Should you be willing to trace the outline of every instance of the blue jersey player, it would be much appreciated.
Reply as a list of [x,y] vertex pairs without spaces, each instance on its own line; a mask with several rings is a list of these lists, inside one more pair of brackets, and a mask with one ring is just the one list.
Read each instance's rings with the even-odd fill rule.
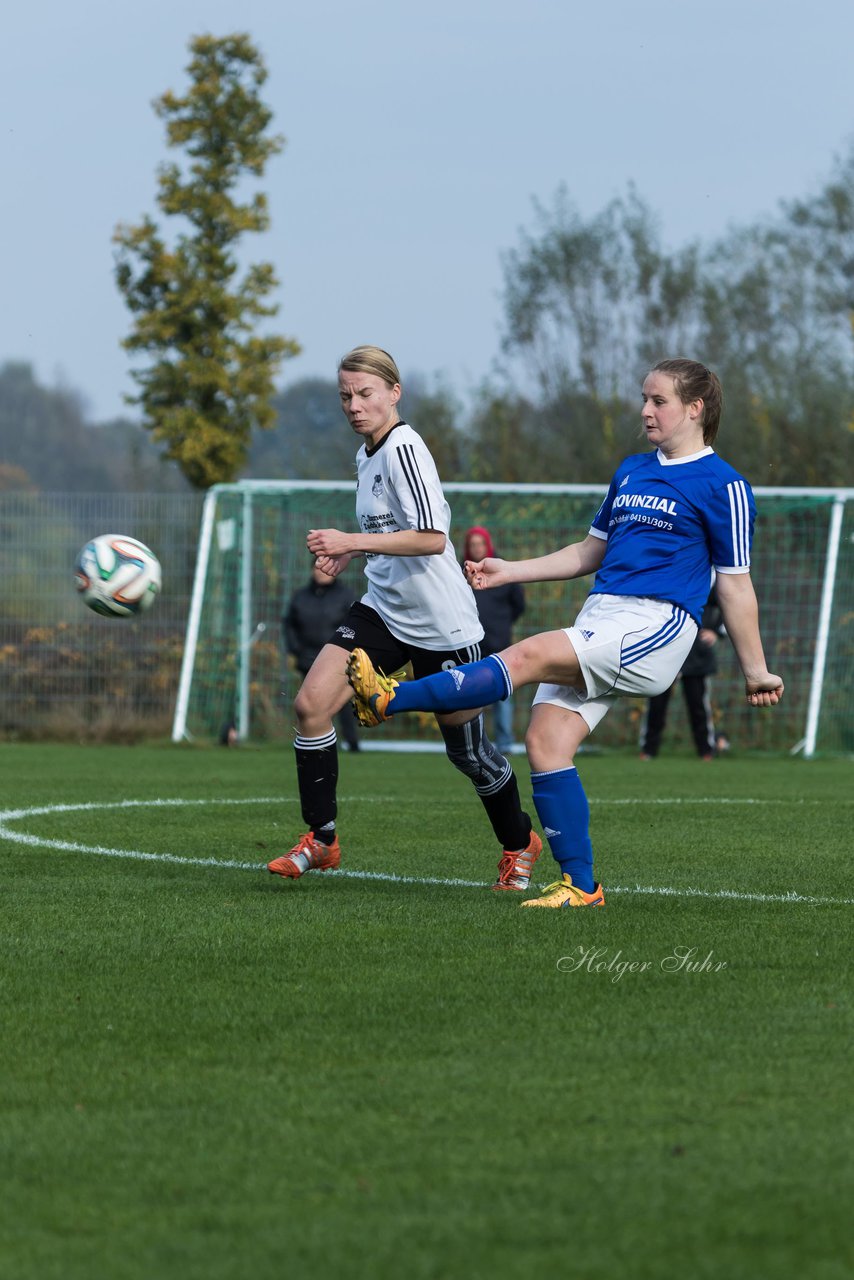
[[642,425],[652,451],[630,456],[620,465],[585,539],[548,555],[514,563],[491,557],[465,566],[468,578],[477,591],[512,582],[556,581],[595,573],[593,587],[573,626],[529,637],[488,658],[403,685],[375,671],[365,653],[357,647],[347,663],[360,721],[369,725],[409,710],[451,711],[504,699],[522,685],[538,683],[526,740],[536,810],[563,877],[523,907],[604,906],[602,886],[594,880],[588,803],[573,760],[579,747],[619,696],[649,697],[672,686],[696,636],[713,571],[725,624],[744,674],[748,702],[755,707],[776,705],[783,693],[783,681],[767,669],[759,629],[757,603],[749,572],[755,503],[748,483],[713,451],[723,403],[718,377],[695,361],[673,358],[659,362],[643,382]]

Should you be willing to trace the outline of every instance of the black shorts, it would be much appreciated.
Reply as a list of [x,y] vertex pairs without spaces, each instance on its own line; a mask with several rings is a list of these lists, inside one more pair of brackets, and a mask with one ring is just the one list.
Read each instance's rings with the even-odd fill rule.
[[469,662],[477,661],[481,656],[481,648],[479,643],[459,649],[429,650],[419,648],[395,637],[375,610],[358,601],[352,604],[347,618],[330,637],[329,642],[349,652],[358,647],[365,650],[376,669],[385,674],[391,674],[411,662],[414,677],[419,678]]

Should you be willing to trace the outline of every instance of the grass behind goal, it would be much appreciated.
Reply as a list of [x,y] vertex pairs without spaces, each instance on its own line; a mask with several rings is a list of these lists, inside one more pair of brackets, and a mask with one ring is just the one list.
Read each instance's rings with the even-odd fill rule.
[[[622,756],[582,758],[605,911],[519,911],[519,896],[489,892],[498,854],[470,788],[440,757],[366,753],[341,759],[341,838],[347,874],[321,874],[288,884],[259,869],[300,831],[290,750],[0,746],[3,1038],[0,1273],[22,1280],[216,1280],[276,1277],[528,1277],[570,1273],[586,1279],[792,1275],[830,1280],[849,1274],[850,1120],[847,1048],[850,1044],[850,764],[844,761],[660,758],[653,766]],[[553,864],[544,854],[538,879],[552,879]]]

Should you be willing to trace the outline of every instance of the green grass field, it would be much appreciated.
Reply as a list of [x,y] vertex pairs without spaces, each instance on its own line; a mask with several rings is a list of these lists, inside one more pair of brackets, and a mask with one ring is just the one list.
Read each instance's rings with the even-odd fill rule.
[[[290,750],[0,746],[2,937],[1,1274],[11,1280],[207,1280],[278,1277],[533,1277],[841,1280],[851,1274],[850,986],[852,762],[730,757],[708,766],[686,758],[582,757],[605,911],[520,911],[518,896],[488,891],[499,852],[469,786],[439,757],[368,753],[342,757],[339,820],[346,872],[281,882],[260,869],[301,831]],[[523,798],[531,796],[524,761],[516,761]],[[554,878],[547,854],[539,881]]]

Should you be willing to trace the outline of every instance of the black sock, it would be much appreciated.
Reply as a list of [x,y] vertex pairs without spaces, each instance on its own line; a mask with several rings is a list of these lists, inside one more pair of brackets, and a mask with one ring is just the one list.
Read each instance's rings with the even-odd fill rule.
[[505,785],[498,791],[490,795],[482,795],[481,799],[496,836],[503,850],[520,851],[528,846],[532,829],[530,816],[522,810],[516,777],[512,772]]
[[336,734],[334,728],[330,733],[318,738],[308,738],[298,735],[294,742],[301,809],[303,820],[322,843],[329,844],[336,838],[334,826],[337,813],[336,797],[338,774],[338,759]]
[[531,827],[529,816],[522,811],[517,782],[510,763],[496,748],[485,732],[482,714],[460,725],[439,724],[450,761],[469,778],[481,799],[498,841],[504,850],[515,851],[524,849],[529,844]]

